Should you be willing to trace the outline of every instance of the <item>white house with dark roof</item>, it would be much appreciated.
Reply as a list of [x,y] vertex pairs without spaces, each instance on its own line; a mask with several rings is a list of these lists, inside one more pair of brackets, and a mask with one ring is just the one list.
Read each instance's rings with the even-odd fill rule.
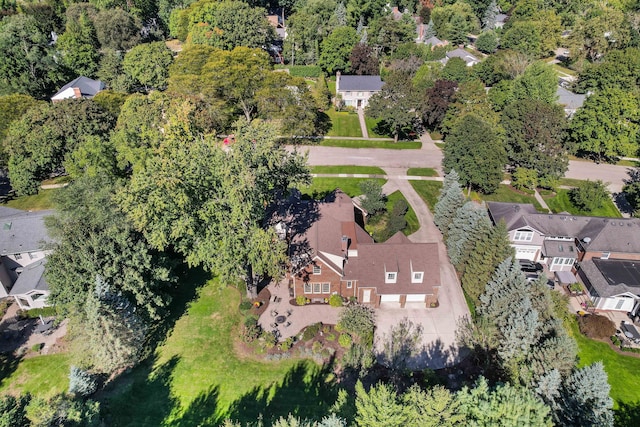
[[105,89],[105,84],[101,81],[92,79],[82,76],[79,77],[63,86],[58,92],[51,97],[51,102],[58,102],[66,99],[70,99],[93,98],[96,94]]
[[601,310],[612,310],[629,312],[640,303],[640,218],[612,218],[577,216],[566,213],[556,214],[538,213],[533,205],[496,202],[487,202],[490,217],[495,224],[504,220],[511,245],[516,250],[516,258],[542,262],[546,264],[551,272],[575,273],[587,289],[595,308]]
[[46,306],[46,299],[49,294],[48,286],[44,278],[44,271],[47,252],[45,245],[50,241],[44,221],[45,217],[51,215],[53,211],[27,212],[10,208],[2,207],[0,211],[0,297],[12,296],[22,309],[39,308]]
[[470,67],[480,62],[478,58],[472,54],[461,48],[457,48],[453,50],[446,53],[445,57],[440,61],[445,65],[450,59],[455,58],[459,58],[463,60],[466,64],[466,66]]
[[339,71],[336,75],[336,92],[343,99],[345,106],[357,108],[363,108],[367,107],[370,97],[374,94],[380,92],[384,84],[379,75],[375,76],[367,75],[342,75]]

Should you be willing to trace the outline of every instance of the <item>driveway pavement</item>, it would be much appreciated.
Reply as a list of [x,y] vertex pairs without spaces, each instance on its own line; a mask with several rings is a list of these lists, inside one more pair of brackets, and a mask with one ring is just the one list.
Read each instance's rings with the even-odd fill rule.
[[592,162],[571,160],[569,163],[569,168],[565,175],[566,178],[597,180],[601,180],[608,185],[608,189],[613,193],[617,193],[621,192],[625,180],[629,178],[628,172],[631,168],[624,166],[619,166],[607,164],[595,164]]

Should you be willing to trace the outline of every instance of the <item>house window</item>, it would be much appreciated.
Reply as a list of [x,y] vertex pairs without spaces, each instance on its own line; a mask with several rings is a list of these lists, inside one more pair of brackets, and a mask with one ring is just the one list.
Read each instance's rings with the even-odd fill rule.
[[351,91],[346,91],[345,94],[345,96],[351,96]]
[[601,256],[601,259],[608,260],[610,256],[610,252],[603,252]]
[[330,283],[322,283],[322,293],[328,294],[329,292],[330,294]]
[[412,282],[415,283],[422,283],[423,279],[423,272],[415,272],[413,273]]
[[304,286],[304,293],[312,293],[312,287],[310,283],[305,283]]
[[615,309],[619,310],[620,309],[621,309],[625,302],[625,300],[621,299],[620,298],[617,302]]
[[363,94],[363,92],[358,92],[358,96],[361,97]]
[[313,293],[317,293],[317,294],[321,293],[321,284],[319,283],[313,283]]
[[321,267],[317,265],[314,265],[313,268],[313,274],[316,275],[320,275],[321,273]]
[[14,256],[16,260],[20,260],[22,259],[22,255],[20,254],[15,254],[15,256]]
[[353,282],[351,281],[347,281],[346,284],[347,289],[351,289],[353,284]]
[[533,237],[533,232],[529,230],[523,229],[525,230],[517,230],[514,237],[514,241],[528,241],[526,242],[532,241]]
[[386,274],[386,278],[385,283],[394,283],[396,282],[397,274],[396,272],[387,272]]

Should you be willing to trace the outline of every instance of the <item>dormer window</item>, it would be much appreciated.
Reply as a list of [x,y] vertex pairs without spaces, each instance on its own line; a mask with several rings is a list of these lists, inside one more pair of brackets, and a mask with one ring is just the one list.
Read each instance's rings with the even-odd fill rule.
[[412,283],[422,283],[423,281],[424,273],[422,272],[413,272],[412,279]]
[[529,242],[533,240],[533,231],[525,229],[519,229],[521,230],[517,230],[514,236],[514,241],[524,241]]
[[385,283],[396,283],[397,277],[397,272],[387,272],[386,275]]
[[313,268],[313,274],[316,275],[320,275],[321,273],[321,267],[317,265],[314,265]]

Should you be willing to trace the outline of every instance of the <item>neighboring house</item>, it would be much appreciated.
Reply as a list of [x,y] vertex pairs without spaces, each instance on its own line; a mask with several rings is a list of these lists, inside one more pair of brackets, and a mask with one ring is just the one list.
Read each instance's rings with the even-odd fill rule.
[[572,92],[560,86],[558,86],[556,93],[557,97],[558,97],[557,101],[564,109],[565,113],[568,118],[572,117],[579,108],[581,108],[586,98],[586,95],[578,94]]
[[283,40],[286,39],[287,34],[286,29],[284,15],[284,9],[275,9],[268,14],[267,18],[269,22],[274,29],[278,37]]
[[95,80],[82,76],[79,77],[63,86],[58,92],[51,97],[52,102],[58,102],[66,99],[70,99],[93,98],[96,94],[105,89],[105,84],[99,80]]
[[338,190],[320,202],[291,199],[279,217],[284,218],[275,229],[288,236],[291,267],[288,277],[292,297],[303,296],[315,302],[322,302],[333,294],[338,294],[346,298],[355,297],[358,302],[376,307],[386,303],[400,307],[415,303],[423,308],[426,304],[436,303],[440,284],[440,269],[437,243],[413,243],[400,232],[383,243],[375,243],[371,237],[356,221],[358,212],[350,197]]
[[508,233],[509,239],[518,259],[526,259],[545,263],[551,272],[575,272],[586,287],[596,309],[607,310],[631,311],[635,303],[640,300],[640,219],[632,219],[576,216],[565,213],[559,214],[538,213],[533,205],[496,202],[487,202],[489,214],[494,224],[504,220]]
[[349,106],[357,108],[365,108],[368,104],[370,97],[374,94],[380,92],[384,83],[379,76],[359,75],[342,75],[339,71],[336,75],[336,91],[341,97],[344,102],[345,106]]
[[48,286],[43,276],[47,253],[44,247],[46,243],[50,242],[44,222],[44,217],[50,215],[53,211],[28,212],[2,207],[0,211],[0,297],[13,296],[21,309],[40,308],[47,305],[46,300],[49,293]]
[[457,48],[453,50],[446,53],[445,57],[440,61],[445,65],[449,59],[454,58],[461,58],[465,62],[468,67],[470,67],[480,62],[478,58],[465,50],[461,48]]
[[496,29],[501,28],[503,28],[509,17],[506,14],[500,13],[501,14],[497,14],[495,18],[496,20],[494,26]]
[[425,39],[424,36],[424,32],[426,29],[426,25],[422,24],[417,25],[418,36],[415,42],[419,43],[423,43],[426,45],[430,45],[432,50],[437,47],[442,47],[446,46],[450,43],[446,41],[441,40],[435,36],[430,37]]

